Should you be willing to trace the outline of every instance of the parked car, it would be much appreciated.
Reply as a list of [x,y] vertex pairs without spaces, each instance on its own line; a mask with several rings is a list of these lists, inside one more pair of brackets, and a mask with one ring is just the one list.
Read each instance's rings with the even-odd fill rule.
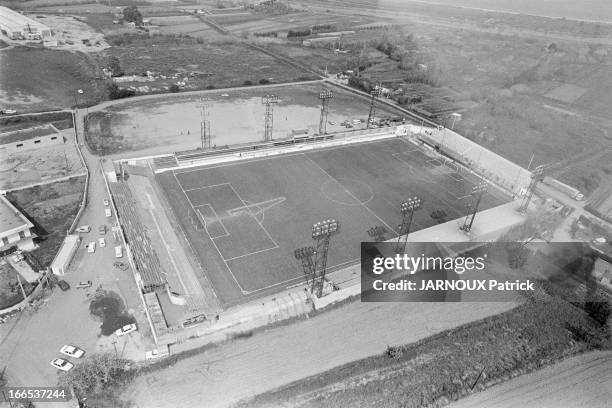
[[64,280],[59,280],[58,283],[58,285],[62,291],[66,291],[70,289],[70,285]]
[[100,225],[98,229],[100,235],[105,235],[107,231],[107,228],[105,224],[101,225]]
[[65,345],[60,349],[60,353],[61,353],[70,357],[79,358],[80,358],[85,354],[84,350],[72,345]]
[[134,323],[125,325],[119,329],[116,330],[115,333],[118,336],[122,336],[137,330],[137,327]]
[[114,251],[115,249],[115,257],[117,258],[121,258],[122,256],[122,247],[120,246],[115,246]]
[[111,209],[109,208],[105,208],[105,216],[107,217],[111,217],[112,215]]
[[109,206],[109,201],[106,197],[103,201],[103,202],[105,206]]
[[86,244],[87,252],[90,253],[94,253],[96,249],[96,243],[97,242],[93,241]]
[[106,246],[105,237],[104,239],[103,237],[98,239],[98,243],[101,248],[104,248]]
[[73,368],[74,365],[66,360],[59,358],[57,358],[51,361],[51,365],[56,368],[63,371],[68,371]]
[[113,265],[114,267],[123,271],[128,270],[129,268],[128,264],[125,263],[120,261],[117,261],[113,263]]
[[88,288],[92,286],[92,282],[89,280],[86,282],[82,282],[82,281],[77,284],[76,287],[78,289]]
[[91,229],[89,225],[83,225],[85,226],[81,226],[76,229],[77,232],[86,233],[90,232]]

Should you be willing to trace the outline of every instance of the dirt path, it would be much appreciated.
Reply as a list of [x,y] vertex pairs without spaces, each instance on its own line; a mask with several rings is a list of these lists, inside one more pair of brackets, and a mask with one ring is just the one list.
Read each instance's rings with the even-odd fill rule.
[[229,406],[238,401],[345,363],[383,352],[387,345],[410,343],[438,332],[509,309],[514,304],[504,303],[420,303],[370,304],[355,302],[305,321],[266,331],[245,340],[237,340],[180,362],[169,368],[138,378],[124,397],[133,401],[137,407],[157,408],[162,407],[222,407]]
[[497,408],[531,407],[546,408],[550,407],[579,408],[600,408],[612,406],[612,351],[590,353],[568,359],[554,365],[533,373],[521,376],[494,387],[451,404],[448,408],[478,408],[482,407]]

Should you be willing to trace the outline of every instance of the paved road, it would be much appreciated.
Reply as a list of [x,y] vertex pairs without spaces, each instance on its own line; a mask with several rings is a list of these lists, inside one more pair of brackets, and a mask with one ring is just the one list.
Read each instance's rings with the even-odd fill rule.
[[259,333],[248,339],[235,341],[182,361],[169,368],[139,378],[125,396],[141,408],[194,407],[212,408],[229,406],[241,399],[250,397],[288,383],[361,358],[384,352],[387,345],[405,344],[413,342],[430,335],[489,315],[496,314],[513,306],[509,303],[365,303],[355,302],[305,321]]
[[112,244],[112,234],[107,233],[106,238],[108,244],[106,248],[97,248],[95,254],[88,254],[84,247],[85,243],[100,238],[96,228],[101,224],[111,225],[104,214],[103,198],[107,196],[104,183],[99,168],[98,159],[86,154],[86,160],[91,172],[89,196],[89,203],[82,216],[80,225],[91,225],[92,231],[87,234],[82,234],[83,240],[64,279],[73,287],[69,291],[63,292],[57,289],[37,311],[25,311],[19,317],[0,325],[0,369],[6,367],[10,384],[24,386],[46,386],[55,385],[57,378],[57,371],[48,363],[54,358],[59,356],[58,351],[63,344],[75,344],[92,353],[99,347],[109,347],[108,341],[99,337],[100,322],[89,314],[89,301],[86,297],[86,291],[74,288],[79,281],[92,280],[94,288],[101,284],[103,288],[117,292],[125,299],[128,308],[134,311],[142,328],[146,327],[135,284],[129,271],[124,272],[113,268],[112,264],[115,259]]
[[517,407],[530,408],[603,408],[612,406],[612,351],[590,353],[570,358],[554,365],[535,372],[518,377],[479,393],[473,395],[451,404],[448,408],[513,408]]

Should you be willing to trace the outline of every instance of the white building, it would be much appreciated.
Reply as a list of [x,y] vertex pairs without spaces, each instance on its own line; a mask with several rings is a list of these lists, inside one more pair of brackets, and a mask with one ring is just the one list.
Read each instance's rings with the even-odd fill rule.
[[39,40],[44,41],[46,38],[53,37],[53,33],[51,29],[38,21],[34,20],[9,8],[0,6],[0,29],[4,32],[6,36],[13,40]]
[[0,195],[0,251],[6,250],[13,246],[17,246],[21,250],[30,250],[36,248],[33,239],[35,236],[31,231],[33,224],[6,199],[5,195]]

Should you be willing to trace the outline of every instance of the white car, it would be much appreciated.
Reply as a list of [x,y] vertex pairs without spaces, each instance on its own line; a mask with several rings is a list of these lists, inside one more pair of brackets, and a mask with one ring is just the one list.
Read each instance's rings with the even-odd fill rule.
[[63,371],[68,371],[74,367],[75,366],[71,363],[65,360],[60,358],[57,358],[51,361],[51,365],[56,368]]
[[67,356],[76,358],[80,358],[85,354],[84,350],[72,345],[65,345],[60,349],[60,353],[61,353]]
[[105,208],[105,216],[107,217],[111,217],[112,213],[110,208]]
[[89,225],[83,225],[85,226],[81,226],[76,229],[77,232],[87,233],[90,232],[91,229]]
[[106,245],[105,238],[99,238],[98,241],[99,246],[102,248],[104,248]]
[[135,324],[128,324],[119,329],[116,330],[115,333],[118,336],[122,336],[126,334],[130,333],[137,330],[137,328]]
[[120,246],[115,246],[114,251],[115,249],[115,257],[117,258],[121,258],[123,253],[122,251],[122,247]]
[[107,206],[109,205],[109,201],[106,197],[103,201],[104,205]]
[[167,350],[162,350],[154,349],[145,353],[145,358],[148,360],[160,358],[170,355],[169,354]]
[[96,243],[94,240],[93,242],[89,242],[86,246],[87,248],[87,252],[90,253],[95,253],[96,247]]

